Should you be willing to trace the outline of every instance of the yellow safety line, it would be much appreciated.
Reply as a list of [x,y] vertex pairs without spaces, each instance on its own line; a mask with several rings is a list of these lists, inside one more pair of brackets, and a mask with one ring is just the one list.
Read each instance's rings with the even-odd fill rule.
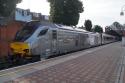
[[0,72],[0,77],[9,75],[15,73],[17,73],[28,69],[32,69],[30,68],[24,68],[26,69],[21,69],[14,72],[4,73],[6,74],[3,73],[2,75]]

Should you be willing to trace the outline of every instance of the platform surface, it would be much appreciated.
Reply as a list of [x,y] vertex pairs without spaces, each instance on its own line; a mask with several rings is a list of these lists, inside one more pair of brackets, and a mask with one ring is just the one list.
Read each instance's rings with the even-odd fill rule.
[[67,54],[63,56],[58,57],[46,60],[42,60],[42,61],[23,66],[0,71],[0,83],[125,83],[125,75],[124,66],[125,62],[124,58],[125,52],[125,47],[122,46],[121,42],[117,42],[115,43],[114,43],[102,46],[89,49],[73,53]]

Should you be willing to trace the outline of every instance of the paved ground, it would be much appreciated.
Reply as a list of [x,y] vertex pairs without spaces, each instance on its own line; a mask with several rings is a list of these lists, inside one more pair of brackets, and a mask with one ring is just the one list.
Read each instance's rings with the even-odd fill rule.
[[[4,82],[5,83],[120,83],[125,83],[125,80],[123,81],[124,74],[121,74],[121,71],[124,72],[123,64],[122,62],[124,62],[122,57],[125,53],[125,47],[121,47],[121,44],[119,43],[115,43],[95,48],[85,51],[81,51],[76,53],[68,54],[67,57],[58,58],[53,60],[49,60],[42,63],[38,63],[28,66],[21,67],[19,69],[17,68],[14,70],[13,69],[5,71],[0,72],[0,83]],[[18,72],[15,72],[13,71],[17,71]],[[8,72],[11,71],[12,71],[12,72]],[[27,67],[29,68],[26,68]],[[23,73],[20,73],[21,72]]]

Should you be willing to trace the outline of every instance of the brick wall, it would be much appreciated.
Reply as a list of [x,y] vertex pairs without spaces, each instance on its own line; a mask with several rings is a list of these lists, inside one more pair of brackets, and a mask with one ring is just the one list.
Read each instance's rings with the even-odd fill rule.
[[21,29],[24,23],[20,22],[17,22],[16,21],[9,23],[9,24],[4,26],[0,26],[0,57],[7,56],[10,51],[9,45],[11,41],[12,43],[12,39],[13,40],[16,33],[19,29]]

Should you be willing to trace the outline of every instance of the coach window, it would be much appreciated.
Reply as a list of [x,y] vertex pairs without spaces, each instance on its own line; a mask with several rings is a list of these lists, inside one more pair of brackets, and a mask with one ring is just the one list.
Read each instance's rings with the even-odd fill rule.
[[58,31],[54,30],[52,32],[52,37],[53,39],[57,39],[57,32]]
[[45,29],[41,31],[38,36],[42,36],[46,34],[48,30],[49,29]]

